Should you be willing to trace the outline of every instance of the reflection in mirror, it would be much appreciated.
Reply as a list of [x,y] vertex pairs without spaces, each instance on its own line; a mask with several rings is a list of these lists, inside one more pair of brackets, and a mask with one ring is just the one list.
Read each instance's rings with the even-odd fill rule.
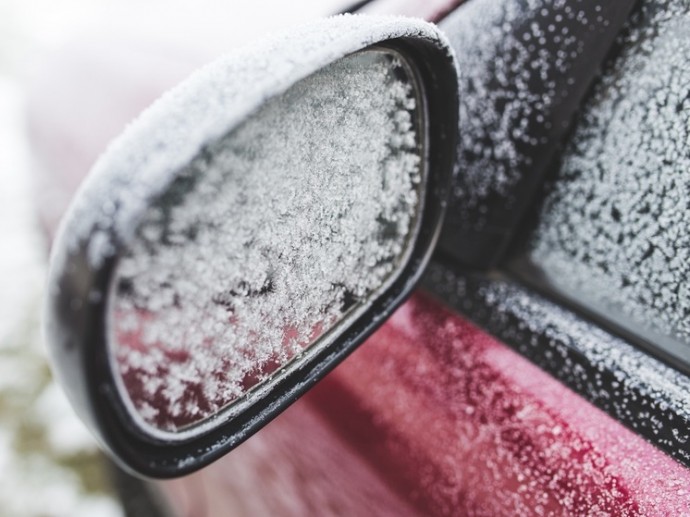
[[387,49],[372,49],[345,58],[292,86],[287,92],[273,99],[226,136],[206,146],[184,169],[178,171],[168,189],[149,207],[115,266],[108,313],[111,357],[115,376],[136,421],[157,433],[180,437],[204,430],[200,424],[225,408],[229,411],[299,363],[302,358],[327,346],[338,334],[339,324],[365,310],[369,301],[393,281],[404,264],[413,242],[424,193],[423,111],[414,72],[399,54]]

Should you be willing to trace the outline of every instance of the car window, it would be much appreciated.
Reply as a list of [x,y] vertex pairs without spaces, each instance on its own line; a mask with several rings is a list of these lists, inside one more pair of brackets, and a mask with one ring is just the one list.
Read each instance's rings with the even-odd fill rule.
[[534,268],[529,274],[542,280],[557,291],[639,335],[677,364],[686,365],[690,362],[690,157],[690,70],[687,66],[687,57],[690,53],[690,7],[686,1],[645,1],[633,16],[629,28],[619,39],[621,52],[608,66],[596,85],[577,124],[539,214],[536,228],[528,240],[527,263]]

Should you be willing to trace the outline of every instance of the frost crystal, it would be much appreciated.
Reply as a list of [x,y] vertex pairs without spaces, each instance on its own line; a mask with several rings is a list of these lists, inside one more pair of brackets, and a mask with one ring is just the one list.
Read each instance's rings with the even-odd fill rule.
[[390,51],[369,51],[340,60],[270,100],[235,130],[204,147],[147,210],[116,266],[110,308],[112,353],[124,388],[140,418],[157,429],[174,431],[209,417],[273,375],[351,313],[360,309],[395,276],[404,260],[416,226],[416,216],[423,186],[416,95],[407,67]]
[[[461,73],[460,92],[460,133],[459,176],[456,181],[452,209],[467,218],[465,211],[477,208],[483,213],[490,196],[494,193],[506,198],[507,203],[513,203],[512,190],[533,164],[535,150],[540,149],[548,135],[554,111],[571,92],[574,79],[573,66],[583,53],[584,41],[570,33],[569,26],[589,27],[593,34],[596,27],[585,15],[585,11],[573,5],[581,2],[530,0],[513,1],[475,0],[460,7],[441,23],[456,51]],[[552,50],[554,43],[559,47],[557,53]]]
[[[690,52],[690,10],[688,2],[677,0],[644,1],[628,32],[621,39],[624,50],[603,76],[568,148],[553,191],[548,196],[532,246],[531,257],[558,287],[622,318],[635,321],[644,328],[690,343],[690,232],[690,68],[686,59]],[[681,353],[688,357],[690,349],[679,343]]]

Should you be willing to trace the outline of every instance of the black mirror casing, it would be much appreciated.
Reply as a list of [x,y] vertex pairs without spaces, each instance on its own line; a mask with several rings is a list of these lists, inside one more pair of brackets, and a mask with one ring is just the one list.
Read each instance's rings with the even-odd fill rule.
[[[424,156],[429,176],[416,240],[399,276],[336,341],[287,373],[276,387],[228,420],[223,413],[211,418],[212,425],[204,433],[185,439],[169,440],[147,433],[132,417],[124,405],[114,377],[108,346],[107,310],[114,269],[124,243],[116,227],[103,224],[103,214],[116,218],[130,186],[128,182],[142,182],[134,174],[108,195],[107,205],[99,208],[101,213],[85,226],[83,222],[103,194],[95,189],[91,177],[78,195],[88,202],[77,202],[63,222],[53,253],[50,274],[50,289],[45,314],[45,332],[56,374],[77,412],[120,465],[135,474],[165,479],[190,473],[219,458],[269,422],[317,382],[377,329],[410,293],[423,272],[438,239],[455,162],[458,124],[458,84],[455,60],[443,36],[432,26],[420,21],[399,18],[352,16],[339,16],[301,28],[209,65],[186,83],[165,95],[169,99],[192,95],[199,84],[213,82],[220,92],[217,99],[227,100],[229,115],[223,127],[206,127],[201,144],[236,126],[268,99],[284,92],[289,86],[341,58],[374,46],[395,50],[412,64],[422,89],[423,108],[426,114]],[[146,137],[149,126],[166,116],[155,106],[141,117],[113,147],[117,149]],[[93,257],[95,248],[107,251],[95,268]],[[109,158],[107,152],[91,174],[95,177]],[[184,116],[172,117],[184,135]],[[159,144],[150,142],[154,151]],[[83,230],[74,235],[75,227]]]

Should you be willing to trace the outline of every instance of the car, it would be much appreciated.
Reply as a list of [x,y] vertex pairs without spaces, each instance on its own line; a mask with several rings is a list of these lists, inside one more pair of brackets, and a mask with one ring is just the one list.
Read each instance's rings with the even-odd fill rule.
[[[437,22],[457,58],[458,88],[427,97],[449,109],[433,108],[441,127],[459,110],[458,133],[452,137],[431,136],[435,160],[457,151],[447,210],[438,243],[425,242],[434,255],[408,277],[424,273],[418,288],[392,315],[392,300],[370,322],[384,324],[328,375],[307,377],[310,389],[293,391],[288,400],[261,416],[256,428],[276,419],[226,455],[190,447],[187,463],[160,448],[156,453],[167,466],[142,473],[167,477],[203,466],[196,474],[156,484],[179,515],[685,515],[690,513],[690,362],[687,218],[690,128],[690,67],[687,63],[689,8],[678,0],[605,3],[578,1],[471,0],[461,5],[450,2],[420,4],[410,9]],[[64,163],[51,157],[51,135],[37,111],[32,123],[36,153],[58,170]],[[124,429],[116,444],[102,422],[95,423],[105,442],[132,469],[146,470],[123,452],[131,442]],[[397,8],[381,0],[355,6],[366,13]],[[447,60],[412,61],[447,76]],[[87,375],[58,356],[74,379]],[[271,290],[262,280],[258,288],[238,284],[243,291]],[[131,449],[148,460],[155,447]],[[246,439],[245,432],[227,435],[224,443]],[[82,397],[101,397],[87,382]],[[46,215],[46,225],[55,228],[55,215]],[[438,208],[444,200],[430,198]]]

